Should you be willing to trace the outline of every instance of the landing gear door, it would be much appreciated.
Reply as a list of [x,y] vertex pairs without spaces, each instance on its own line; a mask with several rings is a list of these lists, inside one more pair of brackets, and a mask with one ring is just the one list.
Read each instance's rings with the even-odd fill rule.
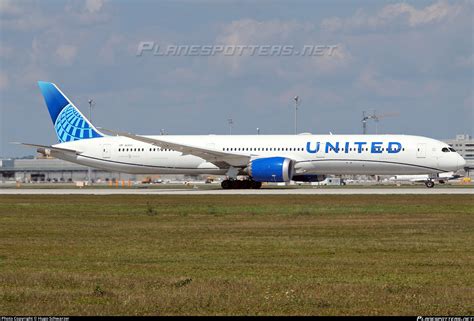
[[102,153],[102,157],[105,159],[109,159],[111,156],[111,145],[109,144],[103,144],[102,146],[101,144]]
[[419,143],[417,146],[417,158],[426,158],[426,143]]

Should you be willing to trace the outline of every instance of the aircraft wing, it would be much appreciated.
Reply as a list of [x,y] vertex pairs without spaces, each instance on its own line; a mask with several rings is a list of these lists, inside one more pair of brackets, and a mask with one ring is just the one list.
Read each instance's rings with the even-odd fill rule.
[[34,144],[28,143],[13,142],[13,144],[17,144],[26,146],[31,147],[33,147],[37,148],[38,152],[48,155],[49,155],[51,151],[63,153],[68,154],[70,154],[74,156],[81,154],[82,152],[75,150],[68,149],[64,148],[56,147],[45,145]]
[[239,167],[247,166],[251,158],[250,156],[233,153],[219,151],[219,150],[200,147],[172,142],[164,140],[123,132],[119,132],[102,128],[100,129],[117,135],[127,137],[142,142],[157,146],[166,149],[170,149],[181,152],[185,155],[193,155],[201,158],[221,168],[229,168],[230,166]]

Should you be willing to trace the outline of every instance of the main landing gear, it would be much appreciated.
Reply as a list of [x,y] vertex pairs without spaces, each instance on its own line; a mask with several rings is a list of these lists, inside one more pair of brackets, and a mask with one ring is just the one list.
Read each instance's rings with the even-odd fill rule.
[[221,187],[224,189],[257,189],[261,188],[262,184],[261,182],[257,182],[252,180],[241,180],[227,179],[223,181],[222,180]]
[[426,183],[425,184],[427,188],[433,188],[435,184],[432,180],[428,180],[424,182]]

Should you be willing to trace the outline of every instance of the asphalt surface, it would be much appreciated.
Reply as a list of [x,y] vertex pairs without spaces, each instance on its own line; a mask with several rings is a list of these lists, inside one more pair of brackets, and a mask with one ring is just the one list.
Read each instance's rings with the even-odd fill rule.
[[239,190],[201,189],[197,188],[183,189],[99,189],[90,188],[52,189],[17,189],[13,188],[3,189],[0,188],[0,195],[122,195],[126,194],[131,195],[352,195],[356,194],[367,195],[388,195],[399,194],[422,195],[459,194],[463,194],[474,195],[474,188],[398,188],[344,188],[326,189],[322,188],[300,189],[289,188],[284,190],[283,188],[252,190]]

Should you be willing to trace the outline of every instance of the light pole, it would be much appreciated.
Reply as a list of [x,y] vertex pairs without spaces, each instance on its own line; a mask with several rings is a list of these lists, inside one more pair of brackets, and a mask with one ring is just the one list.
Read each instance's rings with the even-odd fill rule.
[[90,99],[88,100],[89,108],[89,120],[92,124],[92,107],[95,106],[95,101],[92,100],[94,99]]
[[[89,121],[92,125],[92,108],[95,104],[95,103],[92,98],[88,100],[89,108]],[[90,186],[92,184],[92,180],[91,178],[92,174],[92,170],[91,167],[88,167],[88,185]]]
[[257,128],[257,135],[260,135],[260,128]]
[[295,133],[296,136],[297,132],[297,125],[298,127],[297,121],[297,117],[298,107],[300,103],[300,101],[299,96],[295,96],[293,99],[295,103],[295,117],[294,121]]
[[229,135],[232,135],[232,126],[234,123],[232,118],[228,118],[230,119],[227,119],[227,121],[229,125]]

